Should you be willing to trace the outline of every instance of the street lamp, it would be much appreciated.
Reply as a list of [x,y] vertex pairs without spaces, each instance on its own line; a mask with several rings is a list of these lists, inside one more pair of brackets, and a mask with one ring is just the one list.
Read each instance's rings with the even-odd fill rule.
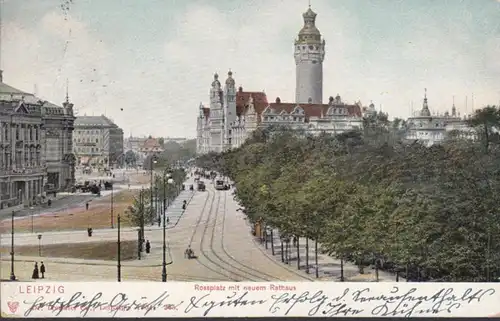
[[38,248],[39,255],[40,257],[42,256],[41,253],[41,244],[42,234],[38,234],[39,245]]
[[114,227],[114,217],[113,213],[114,207],[114,196],[113,183],[111,183],[111,200],[110,211],[110,215],[111,229],[115,228]]
[[11,266],[10,280],[15,282],[16,278],[14,271],[14,221],[15,211],[12,211],[11,222],[11,265]]
[[118,214],[117,219],[117,281],[120,282],[121,282],[121,246],[120,231],[121,219],[120,214]]
[[[166,259],[166,209],[163,213],[163,238],[162,259],[162,282],[167,282],[167,275],[166,264],[167,266]],[[170,184],[174,183],[173,179],[169,178],[166,182],[166,183]],[[165,179],[164,182],[165,184]]]
[[152,213],[153,209],[153,176],[154,164],[158,163],[157,162],[154,156],[155,155],[152,155],[150,161],[150,210]]

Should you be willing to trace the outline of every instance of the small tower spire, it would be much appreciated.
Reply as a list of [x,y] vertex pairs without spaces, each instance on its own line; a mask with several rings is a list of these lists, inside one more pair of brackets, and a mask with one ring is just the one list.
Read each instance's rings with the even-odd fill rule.
[[67,77],[66,82],[66,103],[69,103],[69,80]]

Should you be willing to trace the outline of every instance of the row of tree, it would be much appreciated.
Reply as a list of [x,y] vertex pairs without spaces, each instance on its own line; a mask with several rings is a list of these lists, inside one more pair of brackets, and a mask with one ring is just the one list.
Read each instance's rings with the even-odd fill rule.
[[164,170],[154,174],[153,179],[152,189],[150,188],[141,190],[140,194],[137,196],[127,210],[127,214],[133,226],[137,226],[142,228],[146,225],[154,224],[159,221],[159,216],[172,202],[180,193],[182,184],[186,178],[186,173],[183,168],[172,169],[168,168]]
[[500,277],[500,150],[498,135],[500,124],[500,111],[493,106],[477,111],[470,124],[476,127],[479,138],[477,142],[457,139],[451,139],[440,145],[426,147],[417,142],[404,141],[398,129],[390,126],[382,113],[365,120],[363,130],[333,136],[326,134],[315,136],[282,128],[271,128],[256,131],[241,147],[221,154],[212,153],[198,158],[197,165],[206,169],[220,171],[236,182],[236,195],[251,221],[259,221],[266,225],[279,229],[282,235],[304,236],[320,242],[322,250],[338,258],[354,262],[361,268],[369,263],[381,268],[405,271],[408,278],[416,280],[453,281],[491,281]]

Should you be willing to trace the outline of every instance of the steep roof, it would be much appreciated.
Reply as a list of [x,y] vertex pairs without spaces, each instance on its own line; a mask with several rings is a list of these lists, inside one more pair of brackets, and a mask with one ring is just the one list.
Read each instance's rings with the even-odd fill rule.
[[241,115],[245,114],[246,110],[247,110],[248,104],[250,97],[252,97],[255,110],[257,114],[261,114],[268,105],[267,97],[264,92],[251,92],[243,91],[242,87],[240,87],[237,93],[236,98],[236,110],[237,116],[241,116]]
[[45,113],[52,114],[64,114],[62,107],[47,101],[45,101],[34,95],[23,91],[8,85],[0,81],[0,100],[5,101],[10,101],[14,100],[16,101],[22,99],[26,104],[41,105]]
[[307,120],[312,117],[317,117],[319,118],[327,114],[327,112],[330,107],[339,108],[347,108],[347,117],[361,117],[362,115],[360,106],[356,105],[340,105],[318,104],[305,104],[285,103],[278,102],[269,104],[269,107],[273,109],[276,114],[278,114],[285,110],[286,113],[290,113],[296,108],[294,107],[300,106],[304,111]]
[[99,115],[101,116],[80,116],[76,117],[76,119],[74,123],[75,126],[95,126],[114,127],[118,127],[112,120],[103,115]]
[[158,140],[159,139],[153,138],[149,138],[145,140],[142,147],[144,149],[148,149],[161,148],[161,146]]

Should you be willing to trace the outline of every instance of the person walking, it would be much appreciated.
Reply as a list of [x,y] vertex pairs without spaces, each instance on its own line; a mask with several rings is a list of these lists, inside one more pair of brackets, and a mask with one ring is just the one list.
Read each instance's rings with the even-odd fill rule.
[[89,208],[89,204],[87,201],[86,203],[86,208],[87,212]]
[[145,248],[146,250],[147,255],[148,254],[150,253],[151,245],[148,239],[146,242]]
[[41,278],[44,279],[44,275],[46,271],[45,266],[42,260],[40,267]]
[[32,275],[32,279],[39,279],[39,270],[37,262],[35,262],[35,264]]

